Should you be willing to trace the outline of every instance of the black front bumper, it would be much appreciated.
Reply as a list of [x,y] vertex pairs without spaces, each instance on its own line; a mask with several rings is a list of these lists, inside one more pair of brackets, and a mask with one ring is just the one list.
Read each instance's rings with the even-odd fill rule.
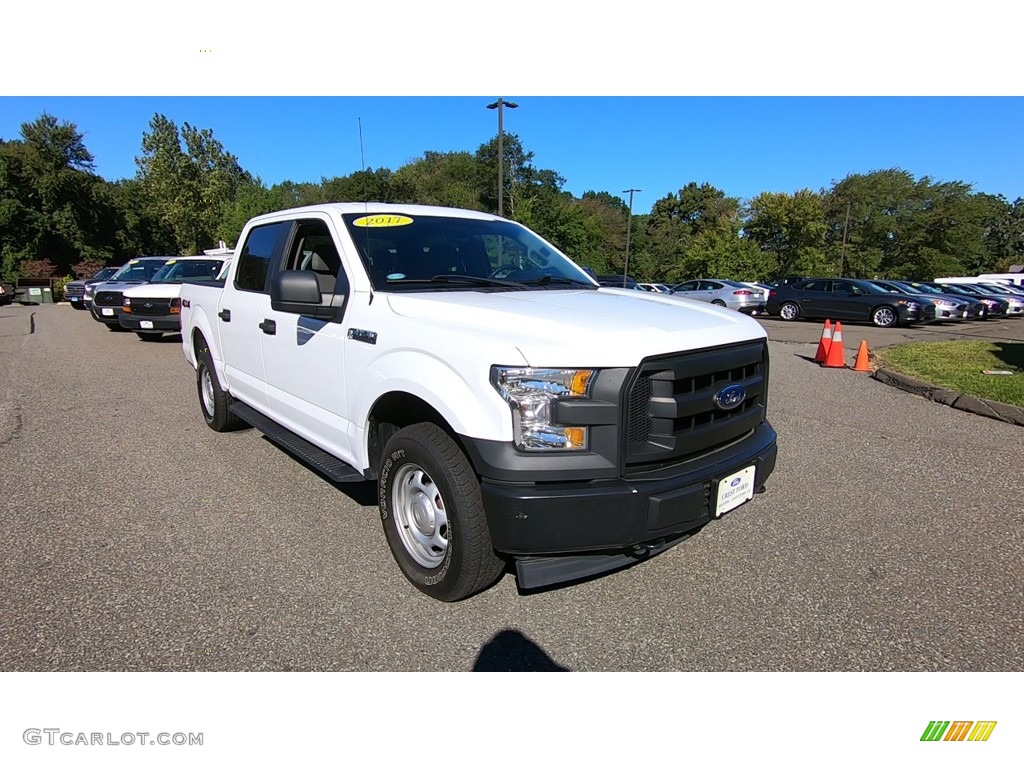
[[775,466],[777,453],[776,434],[767,422],[761,424],[746,439],[711,456],[680,464],[678,473],[656,479],[616,479],[585,482],[518,484],[483,480],[481,488],[493,546],[497,551],[517,557],[520,587],[531,588],[588,576],[617,568],[675,544],[713,519],[718,481],[748,466],[755,466],[754,489],[761,490]]
[[[124,328],[138,332],[168,332],[177,333],[181,331],[180,314],[168,315],[148,316],[122,312],[119,317],[120,325]],[[143,321],[152,323],[151,327],[143,328],[141,324]]]
[[[119,318],[121,311],[121,307],[100,307],[92,304],[90,311],[94,319],[108,325],[119,325]],[[112,309],[112,315],[106,315],[102,314],[102,309]]]

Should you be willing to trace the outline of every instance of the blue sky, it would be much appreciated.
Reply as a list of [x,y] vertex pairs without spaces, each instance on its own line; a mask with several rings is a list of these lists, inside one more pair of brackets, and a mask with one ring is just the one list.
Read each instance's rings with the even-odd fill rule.
[[[505,131],[519,135],[538,167],[554,169],[566,178],[565,189],[577,195],[593,188],[617,194],[630,187],[641,189],[634,197],[634,212],[647,212],[655,200],[691,181],[712,183],[730,195],[748,198],[762,191],[816,190],[851,173],[896,167],[941,181],[959,180],[972,184],[975,190],[1014,198],[1024,195],[1024,154],[1019,137],[1024,123],[1024,98],[830,97],[573,97],[506,94],[504,98],[519,104],[519,109],[505,111]],[[428,151],[474,150],[497,133],[496,111],[485,109],[492,97],[37,97],[0,97],[0,137],[17,138],[20,124],[47,112],[77,125],[96,158],[96,171],[109,180],[133,176],[142,135],[154,113],[162,113],[177,123],[209,128],[246,169],[271,184],[285,180],[313,181],[351,173],[360,167],[359,123],[361,119],[366,165],[395,169]]]

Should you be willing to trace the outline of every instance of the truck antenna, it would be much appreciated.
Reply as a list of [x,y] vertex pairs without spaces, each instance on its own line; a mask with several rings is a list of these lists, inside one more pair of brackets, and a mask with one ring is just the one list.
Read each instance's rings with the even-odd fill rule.
[[[364,173],[363,181],[364,215],[368,215],[368,192],[366,186],[366,178],[365,174],[366,170],[364,151],[363,135],[361,121],[361,117],[357,117],[359,135],[360,151],[361,169]],[[364,227],[365,240],[364,245],[364,260],[368,263],[370,259],[369,248],[369,227]],[[371,288],[369,298],[369,304],[372,304],[374,297],[373,286],[371,277]]]

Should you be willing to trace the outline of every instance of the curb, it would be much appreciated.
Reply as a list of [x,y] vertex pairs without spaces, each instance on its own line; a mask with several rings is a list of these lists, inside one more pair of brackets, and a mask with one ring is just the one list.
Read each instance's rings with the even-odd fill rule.
[[878,368],[870,376],[885,384],[948,406],[982,416],[1024,427],[1024,408],[972,396],[956,391],[942,388],[886,368]]

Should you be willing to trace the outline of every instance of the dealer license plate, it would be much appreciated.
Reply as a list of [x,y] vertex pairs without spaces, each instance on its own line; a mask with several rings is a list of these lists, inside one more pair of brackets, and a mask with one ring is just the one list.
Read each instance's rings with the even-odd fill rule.
[[151,321],[146,321],[142,320],[144,321],[140,321],[140,327],[143,329],[152,329],[153,327],[153,322]]
[[752,465],[719,481],[716,501],[715,516],[719,517],[753,498],[754,492],[755,466]]
[[113,316],[114,312],[115,311],[111,308],[103,308],[101,311],[103,316]]

